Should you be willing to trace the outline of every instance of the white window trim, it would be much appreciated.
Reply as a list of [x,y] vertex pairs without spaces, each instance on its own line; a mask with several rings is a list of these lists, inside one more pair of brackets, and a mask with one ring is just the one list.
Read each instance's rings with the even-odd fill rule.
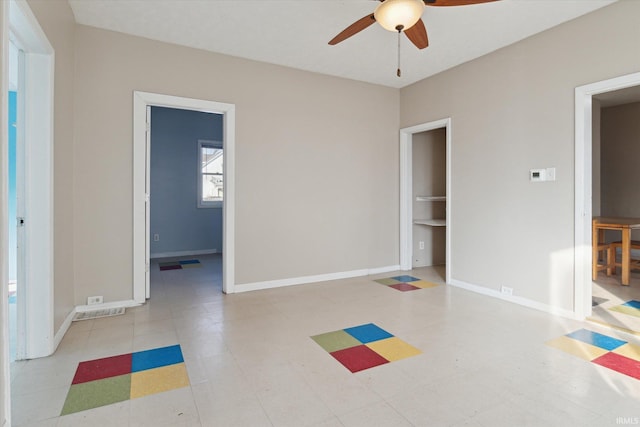
[[222,141],[205,140],[198,140],[197,169],[197,208],[222,208],[224,201],[211,201],[207,202],[202,200],[202,174],[201,170],[202,160],[201,155],[202,151],[201,148],[206,146],[221,149],[223,149],[223,157],[224,155],[224,149]]

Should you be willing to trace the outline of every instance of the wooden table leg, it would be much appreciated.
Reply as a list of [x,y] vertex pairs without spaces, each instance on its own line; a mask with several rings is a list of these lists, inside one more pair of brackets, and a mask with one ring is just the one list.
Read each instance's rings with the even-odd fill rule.
[[629,285],[630,279],[630,247],[631,233],[631,229],[626,228],[622,230],[622,274],[621,281],[622,285]]

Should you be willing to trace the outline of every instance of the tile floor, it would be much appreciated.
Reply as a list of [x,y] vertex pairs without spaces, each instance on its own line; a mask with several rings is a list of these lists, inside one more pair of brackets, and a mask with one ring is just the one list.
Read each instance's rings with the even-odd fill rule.
[[78,366],[60,415],[65,415],[127,400],[188,386],[189,382],[182,353],[179,345],[175,345],[81,362]]
[[357,372],[384,364],[420,354],[420,350],[403,341],[376,325],[370,323],[317,335],[311,338],[351,372]]
[[629,287],[620,285],[620,271],[618,268],[618,275],[607,277],[604,271],[599,273],[597,280],[593,282],[592,293],[597,302],[602,301],[601,303],[593,307],[590,319],[596,322],[608,325],[640,335],[640,320],[639,313],[632,309],[635,307],[619,307],[631,301],[640,301],[640,271],[631,271],[631,278]]
[[[639,346],[638,338],[593,324],[560,318],[450,286],[437,286],[425,292],[394,292],[371,281],[391,274],[350,279],[224,296],[220,291],[219,257],[201,257],[202,268],[160,272],[156,264],[152,274],[152,299],[144,306],[129,310],[122,316],[75,322],[52,357],[12,364],[13,426],[348,426],[615,426],[622,416],[640,418],[640,381],[544,344],[548,341],[580,329],[589,329]],[[180,344],[190,385],[62,416],[60,414],[79,362]],[[376,324],[422,352],[416,355],[354,373],[348,371],[310,337],[368,323]],[[442,285],[443,269],[422,268],[411,271],[411,276]]]
[[373,280],[378,283],[403,292],[411,291],[430,288],[438,286],[439,284],[423,280],[419,278],[407,275],[401,275],[392,277]]
[[586,329],[581,329],[547,342],[546,344],[581,358],[636,379],[640,380],[640,346],[614,337],[596,332]]

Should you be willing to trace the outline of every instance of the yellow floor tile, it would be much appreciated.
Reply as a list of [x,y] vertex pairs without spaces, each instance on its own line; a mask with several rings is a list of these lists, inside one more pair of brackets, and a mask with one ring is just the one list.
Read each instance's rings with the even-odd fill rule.
[[131,399],[137,398],[174,389],[188,386],[189,382],[186,368],[184,363],[177,364],[136,372],[131,374]]
[[546,342],[546,344],[550,346],[586,360],[590,361],[607,353],[607,350],[564,336]]
[[396,361],[423,353],[421,351],[396,337],[391,337],[383,340],[372,342],[365,345],[390,361]]
[[409,282],[410,285],[420,288],[424,289],[427,288],[437,287],[439,285],[434,283],[422,280],[418,280],[420,281]]
[[613,350],[613,352],[621,355],[635,360],[640,362],[640,346],[633,344],[627,343]]

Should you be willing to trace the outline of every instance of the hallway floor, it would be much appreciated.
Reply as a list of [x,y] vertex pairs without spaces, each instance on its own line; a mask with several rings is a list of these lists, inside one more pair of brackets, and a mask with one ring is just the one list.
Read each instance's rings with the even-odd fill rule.
[[[156,261],[152,266],[151,299],[143,306],[127,310],[126,315],[74,322],[53,357],[12,364],[13,426],[251,426],[396,426],[616,426],[622,418],[640,420],[640,380],[596,363],[549,342],[579,338],[578,349],[601,346],[601,334],[624,343],[632,349],[640,348],[640,338],[591,323],[568,320],[443,284],[443,269],[431,268],[229,295],[221,294],[220,256],[199,256],[202,267],[161,271]],[[174,388],[60,416],[80,362],[180,345],[188,379]],[[352,371],[331,354],[337,345],[341,350],[394,338],[402,339],[404,353],[384,352],[390,362]],[[404,292],[374,281],[405,274],[436,285]],[[584,337],[598,337],[590,344]]]

